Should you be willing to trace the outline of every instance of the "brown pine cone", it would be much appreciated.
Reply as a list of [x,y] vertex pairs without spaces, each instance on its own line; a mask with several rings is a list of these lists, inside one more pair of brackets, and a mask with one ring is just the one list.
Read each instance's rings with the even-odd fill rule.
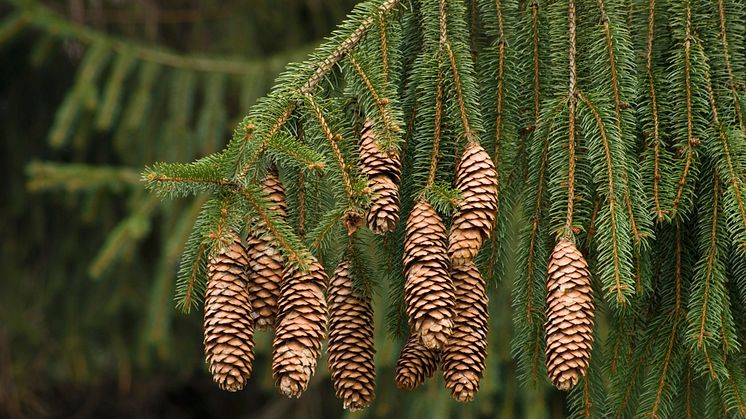
[[407,222],[404,249],[404,263],[405,277],[404,294],[407,314],[411,333],[419,339],[424,346],[430,349],[441,349],[451,333],[453,322],[454,288],[449,273],[449,262],[446,250],[446,233],[442,220],[432,206],[422,199],[415,206],[410,214]]
[[554,386],[561,390],[570,390],[577,384],[580,376],[585,376],[591,356],[593,338],[594,306],[590,276],[585,258],[572,241],[560,237],[553,250],[548,267],[547,290],[547,321],[545,325],[546,341],[546,359],[548,375]]
[[442,368],[446,386],[450,391],[453,398],[461,402],[471,402],[479,388],[479,384],[484,372],[487,346],[488,315],[488,299],[485,288],[485,283],[474,263],[470,262],[465,265],[452,268],[452,276],[456,292],[455,316],[453,331],[442,351]]
[[462,198],[454,215],[449,238],[449,255],[454,266],[462,265],[476,256],[484,239],[488,239],[496,217],[497,205],[497,174],[492,160],[488,153],[478,144],[473,144],[466,149],[457,167],[456,178],[456,187],[462,193]]
[[208,276],[205,294],[204,313],[204,344],[207,363],[214,380],[222,390],[233,391],[242,390],[251,374],[254,355],[253,324],[250,301],[246,288],[246,272],[247,258],[245,250],[237,234],[231,244],[209,259],[207,272]]
[[[249,293],[254,311],[256,328],[261,330],[271,328],[274,323],[277,311],[277,301],[279,297],[283,270],[285,265],[283,256],[273,244],[272,236],[261,222],[249,235],[247,239],[247,248],[249,259]],[[285,194],[284,188],[277,174],[276,167],[269,170],[262,183],[264,191],[271,203],[270,209],[283,219],[287,218]]]
[[289,266],[285,269],[278,304],[277,324],[273,344],[273,375],[276,386],[282,394],[288,397],[299,397],[306,388],[314,372],[326,332],[327,322],[327,307],[324,295],[326,288],[327,276],[322,266],[314,258],[308,272],[296,270]]
[[328,293],[330,320],[328,350],[328,364],[337,397],[342,400],[344,408],[353,411],[364,409],[370,405],[374,398],[375,381],[373,313],[370,298],[362,295],[355,289],[351,275],[351,267],[349,261],[342,261],[337,268],[330,282]]
[[416,336],[411,335],[401,352],[395,368],[395,382],[398,389],[405,390],[413,390],[423,384],[426,379],[432,377],[439,364],[440,358],[440,352],[424,347]]
[[399,187],[401,168],[400,158],[397,152],[386,152],[378,146],[372,120],[366,120],[361,132],[360,151],[360,169],[368,178],[368,184],[371,189],[371,203],[367,215],[367,225],[376,234],[383,234],[393,231],[399,219],[399,208],[400,204]]

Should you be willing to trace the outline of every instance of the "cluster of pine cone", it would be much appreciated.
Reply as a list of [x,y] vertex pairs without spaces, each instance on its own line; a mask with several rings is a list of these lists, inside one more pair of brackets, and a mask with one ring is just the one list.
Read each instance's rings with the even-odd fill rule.
[[[243,388],[252,371],[254,329],[274,329],[272,370],[276,388],[287,397],[298,397],[305,391],[314,372],[328,328],[328,363],[336,394],[350,411],[365,408],[373,401],[375,384],[373,315],[370,297],[354,283],[352,263],[343,258],[329,281],[323,267],[314,259],[305,272],[286,264],[267,226],[257,223],[244,243],[237,234],[209,260],[204,315],[204,343],[208,368],[221,389],[235,391]],[[460,402],[474,399],[485,368],[488,321],[488,300],[484,282],[474,260],[484,240],[489,238],[497,213],[497,172],[489,155],[478,143],[468,145],[457,167],[456,186],[461,195],[449,231],[433,206],[424,199],[417,200],[407,219],[404,248],[405,302],[410,334],[397,362],[395,381],[399,389],[415,389],[440,368],[451,395]],[[588,270],[584,258],[571,241],[561,238],[552,254],[548,270],[547,323],[547,362],[549,377],[560,390],[573,387],[588,366],[592,342],[593,306]],[[378,235],[393,231],[399,219],[399,185],[402,167],[397,153],[380,149],[371,121],[365,121],[360,140],[360,169],[368,178],[372,201],[366,217],[368,227]],[[274,214],[287,217],[285,192],[275,169],[270,169],[262,183]]]
[[489,237],[497,213],[497,174],[491,158],[479,144],[471,144],[465,151],[457,167],[456,186],[462,197],[457,207],[448,234],[442,219],[431,205],[423,199],[416,203],[407,220],[404,248],[405,292],[406,313],[409,321],[410,337],[401,354],[396,369],[396,383],[399,388],[410,390],[420,385],[440,366],[447,387],[454,398],[460,401],[471,401],[478,390],[485,366],[488,320],[488,301],[484,282],[474,261],[483,241]]

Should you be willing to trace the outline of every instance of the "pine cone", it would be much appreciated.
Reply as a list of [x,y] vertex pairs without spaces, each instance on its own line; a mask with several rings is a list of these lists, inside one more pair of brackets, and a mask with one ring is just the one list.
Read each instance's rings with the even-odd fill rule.
[[419,338],[423,345],[430,349],[440,349],[446,342],[453,326],[454,289],[448,270],[449,262],[445,247],[446,239],[445,227],[440,217],[430,204],[425,201],[419,201],[412,211],[407,222],[404,248],[405,296],[406,310],[412,334]]
[[285,269],[278,304],[277,324],[273,344],[273,375],[276,385],[282,394],[288,397],[299,397],[307,387],[308,383],[316,368],[327,326],[327,308],[324,295],[327,277],[323,267],[314,259],[308,272],[296,270],[289,266]]
[[474,144],[466,149],[457,167],[456,178],[456,186],[462,195],[452,222],[449,238],[449,255],[454,266],[462,265],[476,256],[484,239],[488,238],[496,217],[497,205],[497,173],[491,158],[485,150],[478,144]]
[[416,336],[411,335],[401,352],[395,368],[395,382],[398,389],[405,390],[413,390],[423,384],[426,379],[431,378],[437,368],[440,361],[440,352],[426,348],[421,344]]
[[372,120],[366,120],[361,132],[360,151],[360,164],[361,170],[368,178],[368,184],[371,189],[371,204],[367,216],[368,227],[376,234],[383,234],[393,231],[399,219],[399,208],[400,204],[399,189],[401,166],[399,155],[394,152],[385,152],[378,146]]
[[229,391],[242,390],[251,374],[254,355],[253,324],[250,301],[246,288],[246,270],[247,258],[245,250],[239,238],[235,236],[234,241],[215,256],[210,258],[208,265],[208,278],[205,296],[204,321],[204,343],[206,358],[211,373],[221,389]]
[[[271,233],[269,233],[264,225],[260,223],[249,235],[247,239],[247,245],[249,260],[249,293],[255,317],[255,324],[258,329],[266,329],[272,327],[277,313],[277,301],[279,297],[284,265],[284,259],[281,253],[274,247]],[[272,204],[269,208],[284,220],[287,216],[284,188],[280,181],[275,168],[270,168],[262,183],[264,191]]]
[[485,283],[474,263],[470,262],[465,265],[453,268],[452,273],[453,282],[456,289],[456,298],[454,328],[442,352],[442,368],[446,386],[450,391],[452,397],[461,402],[472,401],[479,388],[479,383],[483,375],[487,348],[488,314],[488,300],[485,289]]
[[580,375],[584,376],[588,367],[592,349],[593,333],[594,306],[589,271],[583,255],[569,239],[561,238],[554,247],[548,267],[547,292],[546,355],[548,375],[555,387],[561,390],[569,390],[577,384]]
[[364,409],[370,405],[374,397],[375,379],[373,321],[373,314],[370,299],[366,296],[361,296],[354,288],[349,262],[344,261],[339,264],[331,281],[328,292],[330,318],[328,351],[328,364],[337,397],[343,400],[344,408],[353,411]]

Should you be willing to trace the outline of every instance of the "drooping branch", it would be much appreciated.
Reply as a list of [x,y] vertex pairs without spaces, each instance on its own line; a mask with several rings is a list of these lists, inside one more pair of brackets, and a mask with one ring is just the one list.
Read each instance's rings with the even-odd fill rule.
[[569,238],[572,232],[575,195],[575,169],[576,163],[575,142],[576,130],[575,121],[578,91],[577,86],[577,79],[576,56],[577,52],[576,29],[576,13],[575,0],[568,0],[569,66],[569,82],[568,93],[569,97],[568,114],[569,121],[568,136],[568,178],[567,182],[568,198],[565,225],[563,235]]

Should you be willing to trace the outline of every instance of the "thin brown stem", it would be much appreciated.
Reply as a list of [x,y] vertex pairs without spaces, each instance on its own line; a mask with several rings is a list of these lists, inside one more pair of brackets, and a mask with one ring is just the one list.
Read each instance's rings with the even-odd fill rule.
[[576,130],[575,121],[575,114],[577,102],[577,80],[576,57],[577,52],[576,39],[576,13],[575,0],[568,0],[569,64],[569,118],[568,141],[568,178],[567,182],[568,196],[565,227],[563,235],[569,238],[572,233],[575,195],[575,164],[576,166],[575,143]]
[[386,27],[386,23],[382,14],[378,16],[378,25],[379,33],[382,55],[382,70],[384,82],[388,82],[389,68],[389,57],[387,36]]
[[704,340],[708,333],[705,325],[709,308],[710,290],[712,279],[714,272],[715,259],[717,254],[717,233],[718,227],[720,187],[718,175],[714,176],[713,201],[713,205],[712,224],[710,234],[710,240],[707,253],[707,260],[705,268],[703,298],[701,312],[699,316],[699,332],[696,339],[697,345],[701,350],[704,346]]
[[616,210],[617,202],[615,192],[613,165],[613,158],[611,153],[610,144],[603,121],[597,109],[591,101],[584,95],[580,93],[580,98],[589,108],[594,118],[599,129],[604,147],[606,165],[608,180],[608,194],[607,198],[609,206],[610,216],[610,228],[613,258],[615,286],[614,291],[616,294],[618,303],[622,304],[625,300],[623,291],[625,287],[621,282],[621,275],[620,268],[621,264],[618,246],[618,228],[616,214]]
[[443,86],[442,75],[440,72],[438,76],[436,98],[434,124],[435,122],[433,144],[429,171],[428,180],[427,178],[426,189],[433,185],[436,177],[437,167],[440,151],[440,142],[442,133],[441,126],[442,122],[443,100]]
[[682,196],[694,155],[693,148],[696,141],[694,137],[692,101],[691,70],[691,45],[692,41],[691,26],[691,6],[688,2],[687,7],[686,38],[684,42],[685,58],[685,86],[687,117],[687,134],[686,155],[684,168],[673,203],[672,215],[676,213]]
[[354,192],[349,167],[340,148],[338,143],[341,139],[339,135],[333,133],[321,109],[316,102],[311,94],[307,94],[306,97],[307,102],[315,117],[333,153],[340,172],[347,198],[353,198]]
[[664,218],[664,213],[661,207],[660,200],[660,181],[661,177],[660,170],[660,129],[655,81],[653,73],[653,49],[655,29],[655,0],[649,0],[648,9],[648,27],[646,57],[646,75],[648,80],[651,105],[650,103],[653,122],[653,157],[654,161],[653,188],[653,197],[656,215],[659,222],[663,222]]
[[531,5],[532,13],[532,30],[533,52],[533,90],[534,112],[534,124],[538,124],[540,113],[540,71],[539,48],[539,21],[538,17],[539,11],[539,6],[538,1],[534,0]]
[[728,82],[733,98],[733,102],[737,120],[741,130],[746,134],[746,127],[741,110],[741,106],[737,91],[736,90],[736,84],[731,61],[731,54],[729,48],[726,27],[726,20],[724,0],[718,0],[719,20],[720,25],[721,41],[723,49],[723,55],[726,69],[728,76]]

